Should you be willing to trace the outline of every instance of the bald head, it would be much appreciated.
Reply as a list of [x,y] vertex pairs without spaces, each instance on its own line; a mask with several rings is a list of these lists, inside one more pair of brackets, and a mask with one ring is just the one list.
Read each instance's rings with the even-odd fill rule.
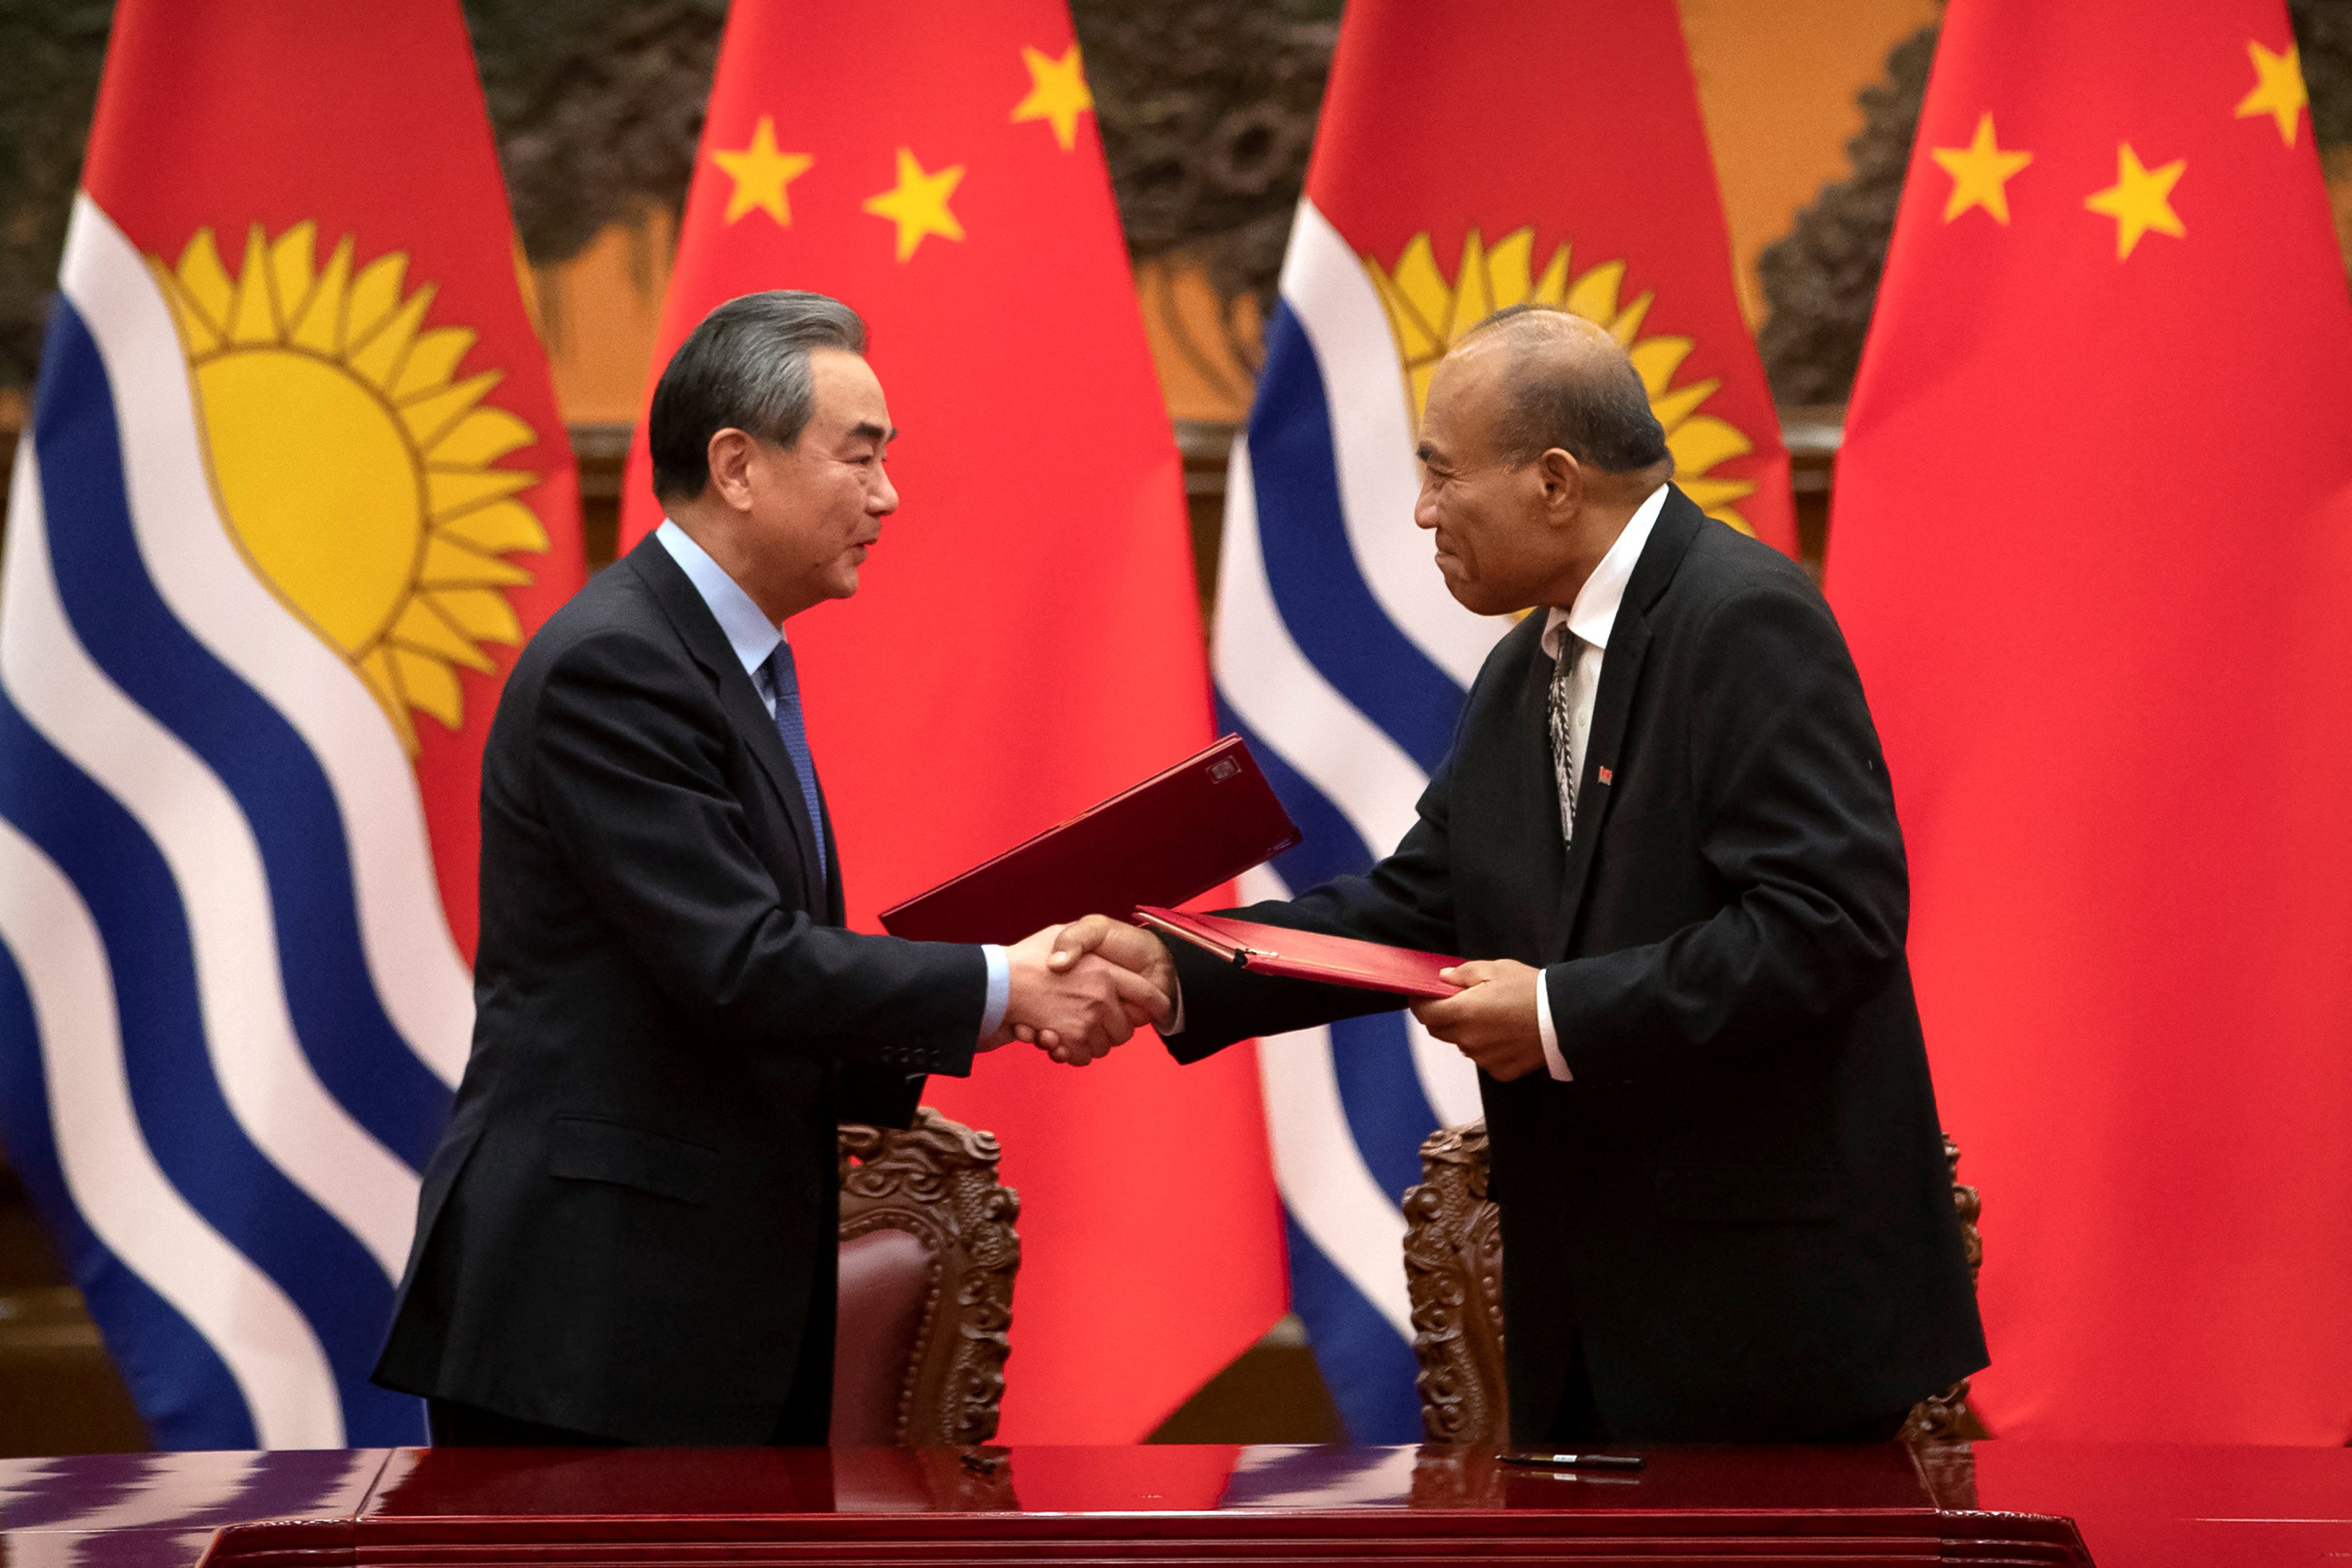
[[1559,310],[1522,306],[1497,312],[1473,329],[1454,349],[1454,356],[1495,375],[1494,435],[1496,455],[1507,461],[1528,462],[1553,448],[1565,450],[1583,464],[1609,474],[1643,475],[1670,460],[1662,426],[1650,410],[1647,394],[1624,349],[1607,330],[1580,315]]

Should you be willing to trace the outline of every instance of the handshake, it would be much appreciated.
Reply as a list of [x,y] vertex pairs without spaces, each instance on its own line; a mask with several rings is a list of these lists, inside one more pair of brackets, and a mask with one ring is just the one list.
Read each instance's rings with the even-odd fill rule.
[[[1172,962],[1160,938],[1141,928],[1097,914],[1063,925],[1046,927],[1010,948],[1011,988],[1005,1016],[997,1033],[979,1042],[982,1051],[1016,1040],[1038,1045],[1057,1061],[1080,1067],[1108,1052],[1146,1023],[1166,1030],[1175,1023],[1181,1000]],[[1432,1037],[1455,1048],[1482,1071],[1504,1082],[1546,1071],[1548,1061],[1538,1019],[1541,970],[1509,959],[1464,962],[1439,973],[1463,989],[1449,996],[1412,1000],[1410,1010]]]
[[1139,928],[1096,914],[1068,924],[1045,927],[1007,949],[1011,985],[1003,1021],[996,1032],[980,1041],[979,1049],[991,1050],[1015,1040],[1039,1046],[1057,1062],[1081,1067],[1107,1054],[1146,1023],[1164,1029],[1175,1021],[1178,989],[1172,963],[1160,939]]

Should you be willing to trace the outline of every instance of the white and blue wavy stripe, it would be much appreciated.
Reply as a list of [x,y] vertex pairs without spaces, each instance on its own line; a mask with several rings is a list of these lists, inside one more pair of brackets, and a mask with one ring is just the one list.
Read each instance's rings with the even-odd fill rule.
[[[1412,514],[1419,485],[1401,362],[1380,300],[1358,258],[1310,202],[1301,204],[1247,433],[1232,456],[1213,657],[1221,724],[1244,735],[1305,837],[1299,846],[1244,882],[1246,898],[1270,898],[1367,868],[1412,825],[1417,799],[1447,752],[1467,687],[1503,626],[1465,612],[1448,595]],[[1401,1012],[1265,1040],[1260,1058],[1276,1173],[1289,1225],[1293,1300],[1342,1415],[1360,1442],[1412,1442],[1420,1433],[1402,1252],[1401,1194],[1419,1179],[1418,1147],[1431,1131],[1479,1115],[1475,1071]]]
[[205,469],[193,390],[166,305],[136,249],[86,197],[77,206],[30,431],[19,452],[0,595],[0,1117],[14,1160],[55,1231],[160,1446],[320,1447],[413,1440],[421,1429],[416,1404],[368,1384],[413,1225],[418,1173],[438,1132],[470,1028],[469,983],[442,914],[413,773],[387,722],[357,677],[257,580],[223,525]]

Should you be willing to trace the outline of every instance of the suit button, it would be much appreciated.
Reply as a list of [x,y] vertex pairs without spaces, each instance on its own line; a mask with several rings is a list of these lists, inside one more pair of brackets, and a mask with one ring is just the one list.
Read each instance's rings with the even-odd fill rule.
[[821,1183],[812,1180],[805,1184],[803,1191],[804,1202],[811,1207],[821,1206],[824,1192]]

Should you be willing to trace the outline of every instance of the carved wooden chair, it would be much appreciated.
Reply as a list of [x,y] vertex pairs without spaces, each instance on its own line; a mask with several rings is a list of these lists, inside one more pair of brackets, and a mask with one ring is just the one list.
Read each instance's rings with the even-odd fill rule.
[[[1432,1443],[1491,1445],[1507,1443],[1508,1418],[1505,1380],[1499,1207],[1488,1199],[1488,1140],[1481,1121],[1432,1133],[1421,1149],[1424,1180],[1403,1194],[1407,1228],[1404,1249],[1424,1436]],[[1970,1438],[1986,1435],[1965,1402],[1969,1384],[1966,1379],[1914,1407],[1899,1436],[1902,1440]],[[1943,1141],[1972,1279],[1980,1268],[1979,1194],[1957,1180],[1959,1151],[1948,1134]]]
[[997,1180],[1000,1147],[993,1133],[972,1130],[923,1107],[911,1129],[901,1131],[847,1124],[840,1130],[842,1176],[839,1308],[831,1437],[833,1444],[961,1447],[986,1443],[997,1430],[1013,1288],[1020,1259],[1017,1194]]

